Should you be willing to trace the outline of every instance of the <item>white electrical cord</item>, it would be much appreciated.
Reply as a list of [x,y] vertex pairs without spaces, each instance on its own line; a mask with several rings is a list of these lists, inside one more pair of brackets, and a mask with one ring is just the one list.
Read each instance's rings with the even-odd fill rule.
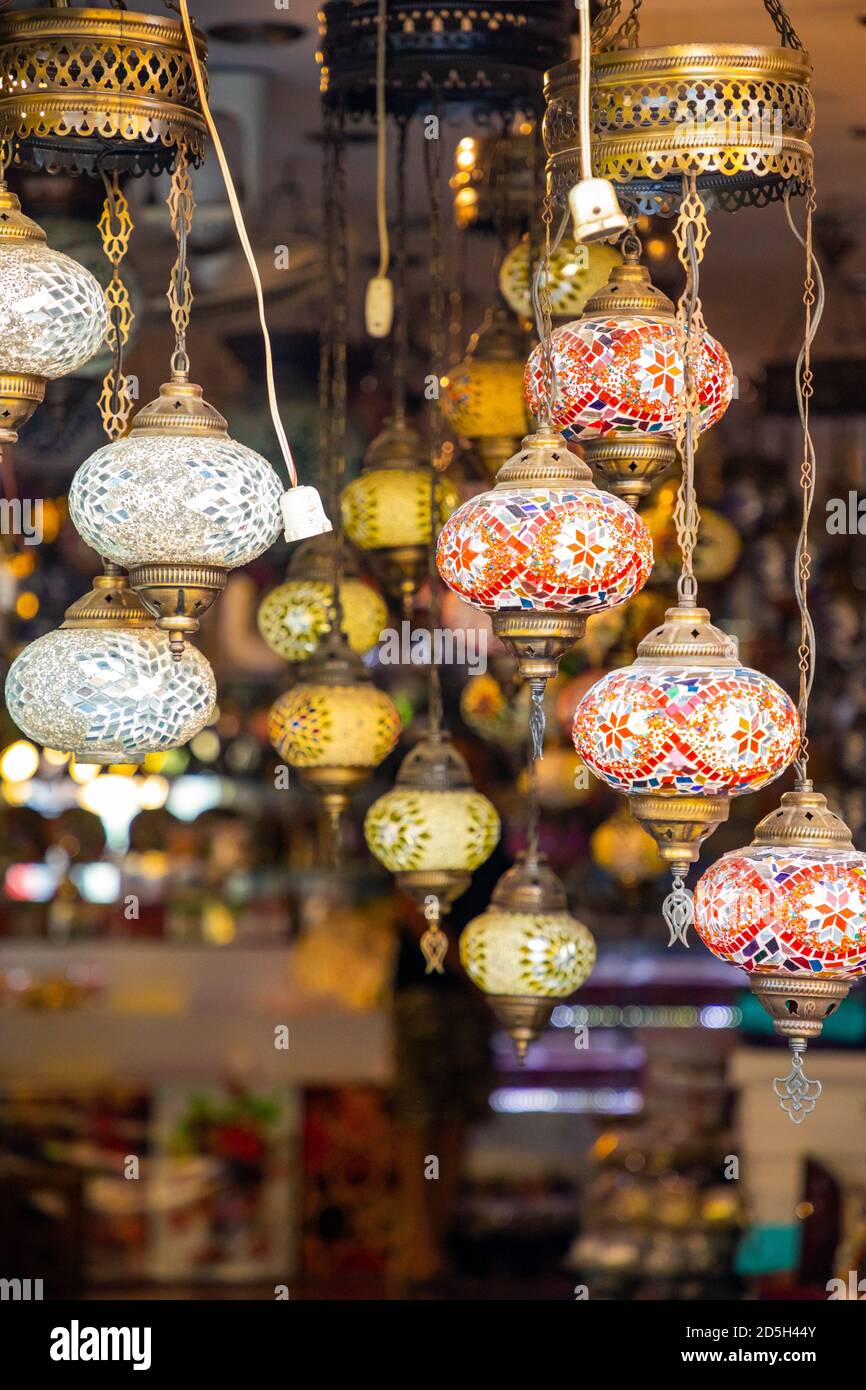
[[579,112],[579,150],[580,176],[583,180],[592,178],[590,108],[591,70],[591,28],[589,0],[578,0],[578,9],[580,28]]
[[386,182],[387,174],[387,131],[386,84],[387,0],[380,0],[378,20],[376,84],[377,130],[377,218],[380,253],[378,276],[381,280],[387,276],[390,262],[390,247],[387,216]]
[[213,143],[222,174],[237,233],[249,267],[255,289],[265,354],[267,391],[271,418],[292,487],[298,487],[297,473],[290,447],[280,418],[274,376],[272,350],[265,312],[263,288],[252,247],[249,240],[236,190],[221,141],[207,99],[206,86],[197,52],[187,0],[179,0],[181,19],[194,74],[202,113]]

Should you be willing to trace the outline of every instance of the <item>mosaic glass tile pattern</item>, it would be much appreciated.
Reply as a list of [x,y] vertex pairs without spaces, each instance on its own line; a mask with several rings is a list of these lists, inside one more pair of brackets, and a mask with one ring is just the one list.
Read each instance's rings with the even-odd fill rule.
[[[413,545],[428,545],[431,538],[431,484],[429,474],[415,469],[383,468],[363,472],[345,488],[341,500],[343,525],[348,536],[362,551]],[[439,477],[436,490],[438,512],[436,525],[441,526],[460,503],[459,493],[450,480]]]
[[269,716],[269,737],[274,747],[290,766],[301,768],[336,767],[368,768],[377,766],[394,749],[403,726],[395,704],[385,692],[368,683],[345,686],[317,685],[311,682],[299,684],[280,697],[271,708]]
[[0,256],[0,372],[20,372],[53,379],[77,370],[100,350],[109,324],[104,292],[95,277],[74,259],[39,242],[24,242],[19,245],[4,244]]
[[654,559],[649,532],[638,514],[618,498],[597,490],[575,491],[565,488],[491,490],[465,503],[444,526],[438,544],[438,569],[443,580],[455,593],[477,607],[594,612],[624,602],[646,584]]
[[[553,331],[553,360],[556,377],[556,397],[553,415],[553,426],[572,438],[589,438],[611,432],[674,433],[676,402],[683,389],[683,364],[678,327],[674,322],[639,317],[577,320]],[[702,431],[718,421],[730,402],[733,389],[732,368],[726,350],[707,333],[699,358],[696,371],[700,410],[699,425]],[[540,347],[536,347],[526,367],[525,392],[530,409],[537,415],[543,391],[543,370]]]
[[762,787],[781,774],[795,756],[799,735],[799,719],[789,696],[772,679],[747,667],[717,668],[635,666],[612,672],[594,685],[577,705],[572,736],[579,755],[602,781],[623,792],[726,793],[736,795]]
[[582,985],[592,972],[596,958],[595,941],[587,928],[567,912],[527,914],[510,912],[492,907],[468,924],[460,937],[460,955],[463,966],[472,982],[487,994],[547,998],[566,998]]
[[[273,589],[261,602],[257,616],[259,631],[270,648],[285,661],[293,663],[306,661],[317,649],[321,640],[331,630],[332,585],[324,581],[308,581],[291,579]],[[353,651],[361,656],[375,646],[388,620],[387,607],[380,594],[365,582],[350,578],[341,583],[342,631]]]
[[488,858],[500,838],[500,819],[493,805],[486,797],[474,790],[449,790],[433,791],[398,787],[378,799],[368,811],[364,826],[365,838],[372,853],[392,873],[428,870],[475,870]]
[[724,855],[703,874],[695,888],[694,925],[705,944],[715,955],[746,970],[806,976],[827,973],[846,979],[866,974],[866,855],[854,850],[811,849],[770,845],[756,845]]
[[248,563],[272,545],[281,530],[280,501],[283,489],[275,471],[262,456],[233,440],[221,438],[192,439],[168,435],[153,437],[133,434],[101,447],[80,466],[72,481],[69,497],[70,516],[81,537],[101,555],[127,568],[139,563],[190,563],[231,568]]
[[[603,242],[577,244],[571,236],[565,236],[557,248],[551,251],[549,285],[552,314],[557,318],[576,319],[583,311],[588,299],[605,285],[613,268],[621,263],[622,257],[617,249]],[[504,299],[515,313],[525,318],[531,318],[533,313],[529,270],[530,250],[528,237],[524,237],[505,257],[500,270],[499,285]]]
[[522,360],[503,361],[468,358],[450,370],[442,397],[443,409],[455,431],[469,439],[504,436],[522,437],[527,431],[529,422],[523,396],[524,364]]
[[94,757],[103,753],[134,754],[160,751],[183,745],[208,723],[216,703],[216,684],[211,666],[196,648],[188,643],[179,662],[171,657],[168,634],[147,627],[132,631],[85,629],[54,630],[29,645],[14,661],[6,678],[5,697],[11,717],[26,736],[44,746]]

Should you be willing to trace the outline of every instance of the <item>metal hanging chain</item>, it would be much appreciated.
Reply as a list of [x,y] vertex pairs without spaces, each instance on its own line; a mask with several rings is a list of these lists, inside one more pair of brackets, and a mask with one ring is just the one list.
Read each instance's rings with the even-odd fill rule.
[[105,376],[98,404],[105,433],[111,441],[125,434],[133,403],[130,380],[123,372],[123,351],[128,339],[134,317],[128,290],[121,277],[120,266],[127,252],[134,225],[126,196],[120,187],[117,170],[110,175],[102,171],[105,197],[98,225],[104,253],[112,268],[112,275],[105,292],[109,321],[105,342],[112,355],[112,362]]
[[814,253],[813,224],[816,200],[814,183],[807,188],[805,204],[805,235],[801,234],[794,223],[790,206],[790,190],[786,190],[785,209],[789,227],[806,253],[803,295],[804,315],[804,339],[795,370],[795,381],[798,410],[803,429],[803,454],[800,471],[802,498],[801,524],[795,556],[795,591],[801,622],[800,642],[798,650],[800,743],[794,763],[797,787],[802,790],[810,787],[808,775],[808,713],[815,668],[815,631],[809,608],[808,590],[812,560],[809,544],[809,527],[816,483],[816,454],[810,426],[810,406],[814,388],[811,361],[811,346],[824,312],[825,292],[822,274]]
[[553,312],[550,288],[551,278],[551,258],[561,243],[570,219],[568,207],[564,210],[556,235],[552,236],[553,208],[554,204],[549,179],[541,208],[544,231],[543,256],[532,278],[532,302],[537,332],[540,340],[542,377],[539,425],[547,429],[553,429],[553,414],[556,396],[556,375],[553,354]]
[[[335,329],[333,299],[331,293],[326,292],[320,337],[319,378],[319,427],[318,438],[319,468],[323,486],[327,486],[329,513],[336,525],[339,514],[340,500],[335,471],[332,467],[332,417],[331,380]],[[322,143],[321,196],[322,234],[324,244],[326,284],[329,288],[336,279],[336,267],[334,225],[335,140],[333,116],[323,107],[322,120]]]
[[[334,126],[334,257],[331,398],[332,424],[332,459],[337,497],[341,495],[346,471],[347,361],[348,315],[348,276],[347,181],[345,130],[344,117],[341,113]],[[344,558],[345,538],[339,505],[335,510],[334,585],[335,631],[342,631],[342,612],[341,587],[345,565]]]
[[764,7],[771,19],[780,37],[782,47],[788,47],[803,51],[803,45],[799,37],[781,0],[764,0]]
[[528,785],[527,806],[527,856],[530,861],[537,862],[540,848],[540,808],[538,766],[538,760],[531,749],[527,764],[527,781]]
[[405,416],[406,406],[406,378],[408,351],[407,261],[407,188],[406,169],[408,134],[408,122],[400,121],[398,127],[398,146],[396,166],[396,243],[394,255],[394,291],[395,309],[394,338],[392,352],[392,407],[394,416],[398,418]]
[[680,604],[694,605],[697,597],[697,584],[694,574],[693,560],[700,524],[700,517],[694,480],[694,459],[698,436],[699,402],[697,367],[706,329],[699,292],[699,268],[709,235],[705,209],[697,190],[695,173],[683,175],[683,193],[675,234],[679,260],[685,271],[686,281],[677,309],[683,367],[683,386],[676,403],[676,443],[682,466],[682,478],[674,512],[674,518],[682,563],[677,587]]
[[[438,385],[443,375],[446,340],[445,331],[446,300],[444,286],[445,266],[443,248],[442,175],[442,149],[438,133],[441,123],[437,120],[437,139],[424,139],[425,166],[430,212],[430,342],[432,374]],[[429,678],[430,731],[437,733],[442,729],[443,703],[440,672],[434,660],[436,630],[441,626],[441,602],[437,567],[439,468],[442,453],[443,435],[441,403],[438,388],[432,395],[429,412],[431,465],[430,476],[430,537],[428,551],[428,579],[430,591],[429,620],[431,639],[431,654]]]
[[[608,0],[598,15],[592,27],[592,43],[594,52],[638,47],[639,43],[639,12],[643,0],[633,0],[629,16],[614,33],[613,28],[622,11],[623,0]],[[803,50],[803,46],[781,0],[763,0],[764,7],[780,36],[781,46]]]
[[171,179],[170,192],[166,200],[177,245],[177,257],[171,272],[167,294],[172,324],[175,332],[175,348],[171,361],[172,374],[186,378],[189,374],[190,366],[187,348],[187,334],[193,300],[187,253],[195,206],[189,170],[185,153],[179,149]]
[[623,0],[611,0],[602,9],[592,26],[591,37],[593,51],[616,50],[627,48],[636,48],[639,44],[639,13],[643,0],[633,0],[629,15],[616,31],[612,32],[614,26],[621,13]]

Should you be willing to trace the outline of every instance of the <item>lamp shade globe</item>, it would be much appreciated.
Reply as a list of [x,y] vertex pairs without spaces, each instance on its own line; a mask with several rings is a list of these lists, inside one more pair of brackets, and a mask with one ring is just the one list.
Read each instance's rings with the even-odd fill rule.
[[100,448],[81,465],[74,476],[69,495],[69,514],[80,536],[102,556],[129,570],[131,583],[163,629],[171,634],[175,653],[181,651],[184,634],[197,630],[199,619],[226,584],[227,572],[256,558],[275,541],[281,529],[281,485],[269,462],[255,452],[229,437],[225,419],[203,399],[201,388],[179,373],[160,388],[159,396],[136,414],[129,434]]
[[790,1074],[774,1079],[773,1088],[782,1110],[799,1125],[814,1109],[821,1092],[821,1084],[806,1077],[802,1069],[805,1050],[846,997],[852,984],[866,973],[866,856],[854,848],[848,826],[828,808],[826,798],[806,779],[757,825],[752,845],[724,855],[701,876],[694,894],[694,920],[697,933],[713,954],[747,972],[751,990],[772,1019],[775,1032],[788,1041],[792,1056]]
[[[553,318],[573,320],[582,313],[589,298],[606,284],[614,267],[621,263],[621,252],[605,242],[577,244],[571,236],[564,236],[558,247],[551,251],[548,287]],[[533,313],[531,296],[530,239],[525,235],[508,253],[503,260],[499,276],[500,291],[512,311],[523,318],[531,318]]]
[[408,613],[415,595],[427,576],[429,548],[433,534],[459,504],[459,494],[448,478],[433,475],[420,437],[408,424],[402,413],[396,414],[373,441],[366,453],[360,475],[348,484],[341,495],[342,520],[346,535],[360,551],[365,552],[388,594],[403,601]]
[[[652,285],[645,269],[629,259],[614,270],[608,283],[588,301],[583,317],[553,330],[552,359],[555,381],[553,424],[570,438],[591,439],[614,432],[673,435],[676,427],[677,403],[684,389],[683,333],[676,319],[672,302]],[[727,352],[709,333],[704,334],[695,369],[699,430],[707,429],[724,414],[733,394],[733,373]],[[527,403],[536,417],[541,410],[545,379],[544,358],[539,344],[526,366],[525,387]]]
[[[257,617],[259,631],[270,649],[290,664],[308,661],[331,629],[334,607],[334,538],[332,532],[299,544],[290,563],[285,581],[266,594],[259,605]],[[378,591],[359,577],[356,568],[344,560],[340,566],[342,574],[339,591],[342,631],[352,651],[362,656],[375,646],[388,619],[387,607]]]
[[486,995],[494,1013],[513,1038],[522,1061],[529,1044],[548,1025],[555,1001],[571,996],[590,975],[596,960],[595,942],[589,930],[568,912],[564,889],[542,857],[529,853],[504,875],[494,890],[489,908],[467,925],[460,937],[460,959],[470,979]]
[[22,212],[17,196],[0,187],[0,405],[0,442],[16,440],[18,427],[28,419],[43,398],[46,381],[75,372],[99,352],[110,324],[104,292],[95,277],[74,259],[49,247],[43,230]]
[[397,875],[399,885],[421,902],[432,893],[447,905],[468,888],[471,874],[490,856],[500,837],[500,819],[491,801],[472,787],[468,767],[446,733],[435,729],[406,756],[397,776],[395,787],[375,801],[367,813],[364,828],[365,837],[372,854],[391,872]]
[[400,714],[391,698],[372,683],[360,659],[350,650],[342,636],[332,631],[304,669],[304,679],[283,694],[272,706],[269,715],[269,739],[280,757],[322,796],[322,800],[336,826],[352,794],[396,746],[402,727]]
[[736,640],[711,626],[707,610],[671,608],[663,625],[639,644],[636,662],[604,675],[577,703],[572,734],[577,752],[597,776],[613,788],[631,794],[640,792],[736,796],[762,787],[780,775],[793,759],[799,740],[799,720],[792,700],[773,679],[740,663]]
[[127,587],[125,576],[108,574],[97,579],[91,592],[68,609],[62,626],[29,644],[12,663],[6,681],[5,698],[12,719],[31,739],[45,746],[74,754],[78,762],[105,764],[140,763],[148,753],[165,751],[185,744],[209,722],[216,704],[216,684],[211,666],[196,648],[187,646],[180,661],[173,658],[167,635],[157,629],[150,614]]
[[569,611],[583,616],[624,602],[646,584],[652,565],[652,544],[642,519],[626,504],[595,487],[588,469],[556,433],[541,432],[524,440],[522,450],[500,470],[495,487],[463,504],[444,525],[438,544],[438,572],[448,587],[471,605],[496,613],[504,610]]
[[502,306],[493,312],[490,322],[475,335],[469,352],[463,360],[450,370],[443,383],[442,403],[445,414],[455,432],[471,443],[488,472],[493,475],[511,457],[528,428],[528,418],[523,396],[525,357],[523,335]]

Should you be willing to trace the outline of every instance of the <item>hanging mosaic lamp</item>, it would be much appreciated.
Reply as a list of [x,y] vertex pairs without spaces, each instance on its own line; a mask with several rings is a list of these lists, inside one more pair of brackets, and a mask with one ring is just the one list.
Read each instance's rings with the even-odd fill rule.
[[[367,450],[360,475],[348,484],[341,497],[342,522],[346,535],[368,558],[388,594],[401,601],[408,616],[412,603],[428,572],[433,488],[431,471],[421,438],[408,424],[403,413],[397,413],[386,425]],[[435,483],[438,528],[459,504],[459,494],[451,482],[441,477]]]
[[588,929],[568,912],[564,888],[541,855],[521,855],[516,865],[504,875],[495,888],[488,909],[468,924],[460,937],[460,960],[473,983],[484,993],[497,1018],[514,1040],[520,1062],[525,1059],[529,1045],[548,1025],[556,1003],[571,996],[588,978],[596,961],[595,941]]
[[269,736],[277,753],[318,793],[335,829],[353,794],[395,747],[403,725],[399,713],[390,697],[374,685],[360,659],[349,648],[342,636],[332,630],[305,667],[303,680],[283,694],[269,710]]
[[498,842],[501,828],[498,814],[489,799],[473,789],[468,767],[444,730],[432,730],[405,758],[396,777],[396,786],[372,804],[365,819],[364,834],[372,854],[395,876],[399,887],[422,907],[432,897],[436,899],[444,912],[469,888],[472,873],[489,857]]
[[100,351],[109,323],[105,294],[95,277],[83,266],[65,254],[49,248],[44,230],[22,212],[18,198],[0,185],[0,443],[16,441],[18,431],[44,398],[46,381],[67,375],[83,366]]
[[171,640],[171,650],[180,657],[186,636],[198,629],[200,618],[224,588],[229,571],[256,558],[273,544],[281,529],[280,500],[284,491],[275,472],[265,458],[229,437],[226,422],[183,372],[173,372],[171,381],[160,388],[159,396],[136,414],[129,434],[98,449],[76,471],[69,494],[70,517],[81,537],[99,553],[129,571],[131,584]]
[[165,751],[185,744],[209,722],[215,708],[216,684],[210,665],[196,648],[187,646],[180,661],[173,659],[168,640],[116,567],[107,564],[105,574],[96,578],[92,590],[67,609],[62,626],[29,644],[13,662],[6,679],[5,698],[11,717],[27,736],[44,746],[73,754],[79,763],[102,764],[141,763],[147,753]]
[[444,381],[443,408],[455,432],[470,442],[480,462],[492,477],[518,448],[529,424],[523,397],[523,382],[525,355],[522,333],[501,305],[493,313],[489,324],[476,335],[469,352],[462,362],[451,370]]
[[[334,536],[332,532],[301,543],[295,549],[289,564],[285,581],[266,594],[259,606],[257,617],[259,632],[272,651],[290,664],[308,661],[331,629],[334,588]],[[363,655],[375,646],[388,620],[387,607],[378,591],[359,577],[357,566],[346,557],[343,562],[339,593],[343,633],[353,653]]]
[[[611,272],[622,260],[620,251],[606,242],[579,244],[566,235],[551,253],[549,273],[547,280],[553,318],[560,321],[575,319],[583,313],[587,300],[607,282]],[[513,312],[525,320],[533,317],[530,275],[530,240],[528,235],[522,238],[504,258],[499,275],[499,287],[504,299]]]
[[828,808],[826,798],[807,781],[797,790],[783,794],[781,805],[758,824],[751,846],[725,854],[702,875],[695,889],[694,927],[708,948],[719,958],[747,971],[752,991],[773,1020],[776,1033],[789,1041],[793,1066],[788,1077],[775,1079],[774,1089],[783,1110],[798,1124],[813,1110],[822,1086],[803,1075],[803,1058],[808,1042],[821,1034],[823,1024],[845,998],[853,982],[866,974],[866,856],[854,848],[848,826]]
[[625,602],[645,584],[652,567],[652,545],[642,519],[622,500],[596,488],[586,464],[569,450],[561,434],[542,429],[524,440],[522,449],[499,472],[494,489],[466,502],[443,527],[438,546],[438,569],[443,580],[460,598],[490,613],[494,632],[517,659],[519,672],[530,683],[535,706],[540,708],[546,681],[556,675],[561,656],[583,635],[588,614]]
[[[625,239],[623,263],[614,268],[606,285],[589,300],[583,318],[552,331],[552,356],[555,381],[553,424],[568,437],[579,439],[587,462],[611,491],[634,506],[650,492],[652,484],[676,459],[677,403],[684,386],[682,334],[672,301],[652,284],[648,271],[639,263],[640,242],[631,235]],[[703,431],[716,422],[726,410],[733,392],[733,374],[727,352],[706,333],[694,372],[699,401],[698,426]],[[538,345],[527,363],[525,384],[527,403],[536,415],[544,405],[544,360]]]
[[[632,813],[653,836],[674,877],[675,895],[699,853],[701,844],[729,815],[730,798],[759,789],[778,777],[795,757],[799,738],[799,718],[791,699],[771,678],[741,664],[736,640],[713,626],[707,610],[682,603],[667,611],[665,622],[640,642],[635,663],[604,676],[580,701],[575,712],[573,735],[578,754],[599,779],[628,796]],[[685,916],[670,916],[677,903],[668,901],[665,914],[673,939],[685,941],[690,915],[679,898]]]

